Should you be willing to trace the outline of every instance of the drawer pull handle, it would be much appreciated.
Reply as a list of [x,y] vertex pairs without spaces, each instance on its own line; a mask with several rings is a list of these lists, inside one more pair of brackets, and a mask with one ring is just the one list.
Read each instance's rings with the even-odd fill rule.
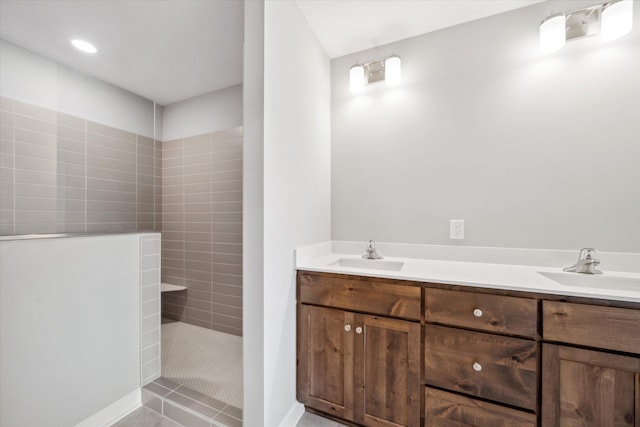
[[351,325],[348,325],[348,324],[344,326],[344,330],[347,332],[351,331]]
[[357,327],[356,330],[355,330],[357,334],[361,334],[363,331],[362,327]]
[[482,317],[483,313],[484,312],[480,309],[477,308],[473,310],[473,314],[474,316],[479,318]]
[[472,366],[474,370],[474,371],[479,372],[482,370],[482,366],[478,362],[474,362]]

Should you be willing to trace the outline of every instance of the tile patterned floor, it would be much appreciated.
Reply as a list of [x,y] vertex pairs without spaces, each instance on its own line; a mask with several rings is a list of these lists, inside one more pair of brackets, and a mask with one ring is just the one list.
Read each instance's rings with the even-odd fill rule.
[[[164,417],[156,412],[145,407],[141,407],[111,427],[179,427],[180,425],[168,418]],[[310,413],[305,413],[295,427],[344,427],[343,425]]]
[[142,401],[145,406],[187,427],[242,427],[242,409],[226,403],[162,377],[142,388]]

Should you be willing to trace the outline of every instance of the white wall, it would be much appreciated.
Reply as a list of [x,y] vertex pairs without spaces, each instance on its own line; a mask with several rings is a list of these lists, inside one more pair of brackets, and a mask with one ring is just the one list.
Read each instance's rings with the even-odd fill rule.
[[300,407],[296,402],[296,324],[294,248],[328,240],[330,233],[330,61],[294,1],[276,0],[265,3],[264,52],[264,312],[264,360],[265,426],[278,426],[286,416],[292,417]]
[[0,95],[52,109],[110,126],[149,137],[153,137],[154,116],[153,111],[153,102],[149,100],[92,77],[86,75],[10,43],[0,39]]
[[0,399],[0,425],[28,427],[75,425],[140,388],[140,234],[117,235],[7,241],[0,242]]
[[265,397],[264,382],[265,367],[264,360],[265,330],[263,326],[264,312],[264,229],[263,214],[264,148],[263,140],[264,106],[264,1],[245,0],[244,8],[243,99],[243,261],[243,368],[244,387],[243,420],[245,426],[264,426]]
[[242,85],[237,85],[232,87],[217,91],[164,106],[163,111],[163,140],[167,141],[211,132],[215,132],[236,127],[242,126]]
[[[546,56],[538,53],[538,23],[554,11],[568,11],[596,3],[592,1],[552,1],[498,15],[332,60],[332,237],[336,240],[376,240],[390,242],[449,244],[449,219],[465,219],[465,245],[567,249],[592,246],[605,251],[640,252],[640,48],[640,4],[636,4],[633,34],[605,44],[596,37],[568,43],[562,50]],[[353,63],[381,59],[393,53],[403,57],[403,84],[389,89],[384,84],[368,87],[362,95],[348,92],[348,69]]]

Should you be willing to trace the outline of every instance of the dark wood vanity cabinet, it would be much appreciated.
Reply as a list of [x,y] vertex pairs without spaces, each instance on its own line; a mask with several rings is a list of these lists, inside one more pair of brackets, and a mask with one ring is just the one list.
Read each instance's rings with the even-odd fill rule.
[[[405,426],[419,427],[421,416],[421,391],[420,364],[421,326],[418,322],[300,303],[298,311],[298,400],[309,407],[361,425],[393,427]],[[419,288],[403,290],[399,286],[389,289],[381,287],[382,295],[373,296],[378,302],[371,311],[381,311],[387,315],[411,313],[404,304],[404,294],[418,291],[417,313],[419,317]],[[350,300],[354,292],[359,295],[358,283],[336,280],[336,298],[321,298],[304,292],[303,301],[343,306]]]
[[324,273],[298,272],[298,400],[313,410],[362,426],[497,427],[640,427],[640,304],[435,284]]

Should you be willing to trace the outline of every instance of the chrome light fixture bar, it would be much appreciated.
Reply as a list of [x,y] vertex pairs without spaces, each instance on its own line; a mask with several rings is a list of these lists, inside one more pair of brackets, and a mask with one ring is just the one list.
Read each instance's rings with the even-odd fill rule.
[[369,84],[385,81],[388,86],[394,86],[401,82],[401,58],[395,54],[383,60],[360,64],[356,64],[351,67],[349,71],[350,83],[350,88],[353,93],[358,93],[363,91],[365,86]]
[[600,34],[603,41],[610,41],[621,37],[631,32],[633,21],[633,0],[614,0],[607,3],[564,13],[553,14],[540,23],[540,53],[549,53],[562,48],[566,42]]

